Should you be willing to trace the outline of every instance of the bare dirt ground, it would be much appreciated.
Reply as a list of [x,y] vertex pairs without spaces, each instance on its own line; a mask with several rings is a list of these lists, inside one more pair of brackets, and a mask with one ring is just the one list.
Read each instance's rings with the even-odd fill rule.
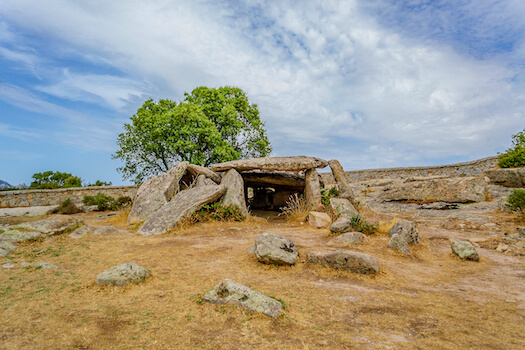
[[[416,220],[422,240],[409,257],[387,248],[388,236],[384,233],[371,235],[364,244],[357,246],[335,246],[329,243],[334,236],[326,229],[310,229],[307,224],[288,224],[273,213],[256,213],[269,218],[229,223],[205,223],[153,237],[142,237],[125,224],[125,212],[113,217],[101,217],[101,213],[75,214],[91,225],[113,225],[128,232],[120,235],[90,236],[75,240],[63,234],[52,239],[21,244],[10,256],[10,260],[0,257],[0,264],[13,263],[13,268],[0,268],[0,349],[375,349],[525,349],[525,261],[522,250],[506,240],[507,234],[517,231],[515,217],[490,208],[482,210],[464,208],[461,215],[470,210],[472,215],[462,219],[444,211],[421,217],[417,211],[398,208],[396,216]],[[202,296],[223,278],[229,278],[282,301],[286,307],[283,317],[273,320],[258,314],[251,314],[232,306],[219,306],[202,303]],[[305,263],[308,251],[329,251],[348,248],[377,257],[381,272],[376,276],[364,276]],[[259,264],[247,251],[253,244],[255,235],[265,231],[277,233],[292,239],[299,249],[300,259],[294,267],[279,267]],[[143,283],[122,288],[98,286],[94,281],[96,274],[123,262],[133,262],[152,270],[152,276]],[[481,259],[479,263],[460,260],[451,253],[450,243],[460,239],[468,239],[476,245]],[[59,266],[61,270],[39,269],[21,263],[49,262]],[[392,219],[378,214],[380,220]],[[10,218],[8,224],[16,223],[16,219]],[[509,246],[503,250],[501,243]]]

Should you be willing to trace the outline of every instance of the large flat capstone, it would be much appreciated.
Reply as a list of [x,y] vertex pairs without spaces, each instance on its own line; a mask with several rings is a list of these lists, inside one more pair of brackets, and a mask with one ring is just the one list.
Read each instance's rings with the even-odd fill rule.
[[233,168],[239,171],[245,171],[257,169],[259,170],[282,171],[297,171],[306,170],[314,168],[323,168],[327,166],[328,162],[322,159],[318,158],[303,156],[296,156],[292,157],[267,157],[242,160],[238,160],[215,164],[211,165],[211,169],[214,171],[225,171]]
[[168,230],[174,228],[185,218],[191,216],[194,212],[198,210],[203,206],[212,202],[216,201],[224,195],[226,191],[226,187],[222,185],[206,185],[208,186],[197,187],[185,190],[178,193],[167,203],[153,214],[148,217],[138,232],[144,236],[163,234]]

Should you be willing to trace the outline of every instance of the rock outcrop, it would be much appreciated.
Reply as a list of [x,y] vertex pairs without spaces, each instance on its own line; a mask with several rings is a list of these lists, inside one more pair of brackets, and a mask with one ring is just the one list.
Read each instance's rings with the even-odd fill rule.
[[223,176],[221,183],[226,189],[225,193],[220,202],[226,206],[231,205],[237,206],[244,217],[248,216],[248,212],[245,199],[245,188],[243,179],[241,175],[234,169],[229,169]]
[[330,198],[330,206],[333,212],[339,217],[346,217],[350,218],[354,216],[359,215],[359,213],[348,199],[344,198]]
[[146,279],[151,273],[150,271],[134,263],[126,263],[119,265],[115,266],[101,273],[97,276],[95,280],[97,284],[103,285],[122,286],[135,283],[139,283]]
[[281,315],[283,308],[282,304],[278,301],[263,294],[255,291],[244,285],[228,279],[226,279],[219,282],[215,287],[215,288],[204,295],[203,300],[208,303],[217,304],[227,304],[236,305],[244,310],[251,312],[257,312],[273,318],[277,318]]
[[491,183],[507,187],[525,187],[525,167],[519,167],[517,168],[498,168],[487,170],[483,174],[489,178]]
[[298,249],[291,240],[283,236],[271,233],[263,233],[255,236],[255,255],[260,262],[268,264],[285,265],[291,265],[295,264],[298,254]]
[[379,268],[376,259],[372,256],[367,254],[351,251],[337,251],[335,252],[310,252],[308,255],[308,262],[314,263],[330,267],[330,268],[346,270],[356,273],[363,274],[375,274],[379,273]]
[[398,234],[410,245],[417,244],[419,241],[419,234],[416,226],[414,222],[407,220],[401,219],[389,230],[388,234],[391,238],[394,234]]
[[178,193],[167,203],[164,206],[148,217],[138,232],[144,236],[163,234],[168,230],[176,227],[184,218],[188,217],[205,205],[216,201],[226,193],[226,187],[221,185],[210,185],[208,186],[198,187],[185,190]]
[[171,168],[167,173],[151,177],[142,184],[138,190],[133,202],[133,205],[127,220],[129,224],[139,223],[145,220],[171,200],[171,198],[180,190],[179,182],[186,173],[189,163],[184,161]]
[[43,237],[42,233],[41,233],[37,231],[23,231],[14,229],[10,229],[0,234],[0,241],[9,242],[17,242],[28,241],[33,240],[37,238]]
[[338,160],[333,159],[327,162],[330,167],[333,175],[333,176],[338,188],[339,192],[339,197],[347,199],[353,203],[355,196],[346,178],[343,168]]
[[211,165],[211,170],[216,171],[225,171],[233,168],[239,171],[247,171],[256,169],[258,170],[281,171],[300,171],[315,168],[323,168],[327,166],[328,162],[318,158],[303,156],[297,156],[293,157],[268,157],[242,160],[238,160],[215,164]]
[[38,231],[45,234],[49,235],[60,234],[72,229],[83,222],[75,218],[64,216],[54,216],[54,217],[46,219],[30,222],[25,223],[13,226],[13,228],[20,228]]

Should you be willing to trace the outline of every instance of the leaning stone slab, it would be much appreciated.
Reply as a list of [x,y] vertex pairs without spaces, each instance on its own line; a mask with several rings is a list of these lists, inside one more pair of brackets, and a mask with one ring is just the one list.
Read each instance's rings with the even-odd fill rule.
[[491,183],[507,187],[525,187],[525,167],[519,167],[517,168],[506,168],[508,169],[501,168],[491,169],[484,172],[483,174],[489,178]]
[[300,171],[315,168],[324,168],[329,164],[325,160],[318,158],[303,156],[295,156],[293,157],[267,157],[242,160],[238,160],[215,164],[211,165],[211,169],[214,171],[225,171],[233,168],[239,171],[245,171],[257,169],[259,170],[282,171]]
[[273,318],[279,317],[282,312],[283,308],[280,302],[261,293],[255,291],[244,285],[225,278],[217,284],[214,289],[205,294],[203,298],[204,301],[213,304],[226,304],[235,305],[249,312],[257,312]]
[[330,166],[331,170],[338,188],[340,197],[353,201],[355,196],[347,180],[343,169],[341,165],[338,160],[333,159],[328,161],[328,165]]
[[316,169],[308,169],[305,173],[305,182],[304,195],[306,204],[310,210],[318,211],[323,209],[321,198],[321,193],[320,188],[319,175]]
[[329,226],[330,231],[333,233],[339,234],[351,231],[353,228],[351,223],[351,219],[348,217],[343,217],[340,217]]
[[189,164],[186,170],[194,176],[204,175],[207,178],[213,180],[216,184],[220,184],[221,182],[221,176],[213,171],[205,167],[197,165],[191,164]]
[[245,217],[249,214],[246,205],[244,189],[245,188],[243,179],[241,175],[234,169],[229,169],[223,176],[221,183],[226,189],[226,191],[222,199],[221,198],[221,203],[227,206],[232,205],[237,206],[240,210],[241,214]]
[[310,211],[308,217],[308,221],[310,226],[316,228],[325,228],[329,227],[331,223],[331,219],[329,215],[325,213],[314,211]]
[[104,285],[123,286],[134,283],[139,283],[146,279],[152,273],[148,270],[134,263],[125,263],[120,265],[115,266],[99,274],[95,279],[97,284]]
[[373,256],[366,254],[353,251],[338,251],[334,252],[310,252],[308,255],[308,262],[314,263],[337,269],[347,270],[355,273],[366,274],[375,274],[379,273],[379,269],[377,261]]
[[359,213],[348,199],[344,198],[330,198],[330,206],[333,212],[339,217],[348,217],[350,218],[354,216],[359,215]]
[[202,175],[198,175],[196,182],[195,187],[200,187],[210,185],[215,185],[216,183],[212,180],[201,174]]
[[475,248],[470,242],[466,241],[456,241],[451,244],[451,248],[453,253],[460,258],[464,260],[479,261],[479,256]]
[[364,234],[360,232],[347,232],[338,236],[328,243],[330,244],[330,245],[334,243],[342,243],[346,244],[355,245],[362,244],[365,240],[366,238]]
[[141,185],[136,194],[133,203],[132,208],[128,216],[127,223],[132,224],[142,222],[168,202],[180,189],[179,184],[180,180],[185,174],[189,163],[184,161],[171,168],[167,173],[156,176],[152,176]]
[[408,179],[402,184],[391,187],[381,194],[381,199],[389,201],[412,201],[435,202],[463,203],[478,202],[485,201],[486,183],[482,177],[456,177],[455,178],[413,179]]
[[43,236],[40,232],[36,231],[24,231],[12,229],[9,230],[4,232],[0,234],[0,241],[14,242],[29,241]]
[[391,238],[396,233],[403,237],[406,242],[410,245],[417,244],[420,238],[418,231],[415,224],[411,221],[401,219],[389,230],[388,234]]
[[17,225],[13,228],[21,228],[38,231],[45,234],[51,235],[64,233],[66,231],[72,229],[76,226],[82,223],[82,221],[74,218],[68,217],[53,217],[51,218],[37,221],[29,222]]
[[224,195],[226,191],[226,187],[221,185],[212,185],[208,186],[198,187],[185,190],[178,193],[166,204],[147,219],[138,231],[141,234],[146,236],[163,234],[168,230],[176,227],[184,218],[188,217],[205,205],[216,201]]
[[5,241],[0,241],[0,256],[7,256],[9,253],[15,249],[16,249],[16,245],[11,242]]
[[396,233],[391,236],[391,237],[387,245],[388,248],[391,248],[397,250],[406,255],[411,255],[410,249],[408,244],[401,234]]
[[298,249],[291,240],[283,236],[271,233],[263,233],[255,236],[255,255],[260,262],[268,264],[285,265],[291,265],[295,264],[298,254]]

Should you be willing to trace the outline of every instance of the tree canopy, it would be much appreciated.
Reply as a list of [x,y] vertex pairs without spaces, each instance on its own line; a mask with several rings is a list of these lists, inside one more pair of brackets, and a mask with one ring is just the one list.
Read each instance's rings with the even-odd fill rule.
[[42,173],[35,173],[32,177],[34,181],[31,184],[29,188],[32,189],[50,189],[70,187],[81,187],[81,178],[73,175],[69,173],[65,173],[59,172],[47,171]]
[[112,158],[124,161],[124,166],[116,169],[123,174],[123,179],[132,178],[137,185],[150,176],[165,172],[179,161],[188,161],[194,164],[206,166],[215,163],[244,158],[263,157],[271,153],[271,147],[264,128],[264,124],[259,117],[259,112],[255,104],[250,104],[246,95],[241,89],[233,87],[210,88],[198,87],[190,93],[185,93],[185,99],[179,103],[164,98],[156,102],[149,98],[131,118],[131,124],[124,124],[124,132],[119,135],[117,142],[119,148]]
[[498,155],[498,166],[502,168],[517,167],[525,166],[525,130],[524,130],[512,136],[513,139],[511,148],[507,149],[505,153]]

